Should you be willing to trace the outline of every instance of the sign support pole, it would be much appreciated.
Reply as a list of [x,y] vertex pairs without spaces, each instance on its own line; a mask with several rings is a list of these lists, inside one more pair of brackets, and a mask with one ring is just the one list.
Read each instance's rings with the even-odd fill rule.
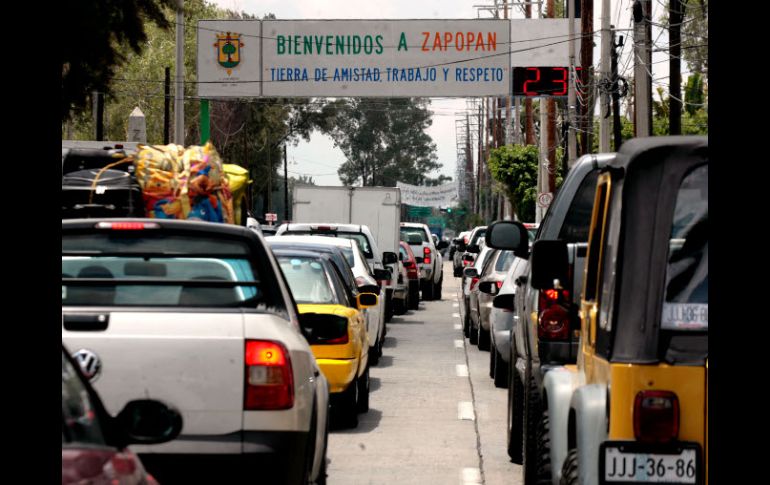
[[209,99],[200,99],[200,127],[201,145],[203,145],[210,140],[210,120]]

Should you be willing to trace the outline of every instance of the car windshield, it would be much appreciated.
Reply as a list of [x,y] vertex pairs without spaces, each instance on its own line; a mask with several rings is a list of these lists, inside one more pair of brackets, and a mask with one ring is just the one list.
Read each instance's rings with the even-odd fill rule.
[[155,234],[147,235],[101,234],[62,235],[62,304],[76,306],[143,306],[174,307],[178,306],[235,307],[255,307],[258,302],[274,306],[276,302],[263,301],[264,293],[256,268],[252,265],[247,245],[238,241],[215,238]]
[[296,302],[307,304],[336,304],[340,303],[333,290],[328,276],[323,265],[319,260],[307,257],[285,256],[279,256],[278,259]]

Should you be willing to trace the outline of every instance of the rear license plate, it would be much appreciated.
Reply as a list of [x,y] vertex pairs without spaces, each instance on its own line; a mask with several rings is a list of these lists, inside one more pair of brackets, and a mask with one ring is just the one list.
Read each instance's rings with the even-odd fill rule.
[[643,445],[637,442],[606,442],[601,445],[600,452],[600,475],[602,484],[657,483],[694,485],[699,483],[700,472],[699,447],[698,443],[678,443],[674,445],[658,446]]

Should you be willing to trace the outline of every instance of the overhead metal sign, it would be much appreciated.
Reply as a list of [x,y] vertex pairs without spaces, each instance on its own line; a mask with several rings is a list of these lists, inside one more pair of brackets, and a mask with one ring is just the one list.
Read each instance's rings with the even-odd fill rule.
[[256,20],[199,20],[197,29],[198,37],[197,56],[198,96],[204,98],[231,97],[256,97],[261,95],[260,87],[261,75],[261,22]]
[[509,71],[508,57],[510,29],[506,20],[267,20],[263,21],[263,96],[477,96],[506,94],[509,90]]
[[[510,67],[520,67],[569,66],[569,19],[510,19],[510,36],[511,40],[510,51]],[[580,63],[580,54],[581,34],[580,19],[575,19],[575,61],[576,65]]]

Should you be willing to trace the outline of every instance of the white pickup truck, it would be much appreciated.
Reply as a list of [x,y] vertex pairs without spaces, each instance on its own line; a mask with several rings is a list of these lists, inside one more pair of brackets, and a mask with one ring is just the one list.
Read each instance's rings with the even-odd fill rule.
[[139,398],[159,399],[180,410],[184,424],[179,438],[165,444],[136,446],[135,451],[162,462],[164,457],[187,460],[187,466],[208,466],[206,460],[226,457],[253,471],[259,460],[269,457],[272,469],[280,468],[286,483],[325,483],[328,386],[303,335],[310,335],[310,330],[300,327],[300,319],[283,275],[261,236],[244,227],[201,222],[151,219],[62,220],[62,340],[81,363],[110,413],[116,413],[129,401]]

